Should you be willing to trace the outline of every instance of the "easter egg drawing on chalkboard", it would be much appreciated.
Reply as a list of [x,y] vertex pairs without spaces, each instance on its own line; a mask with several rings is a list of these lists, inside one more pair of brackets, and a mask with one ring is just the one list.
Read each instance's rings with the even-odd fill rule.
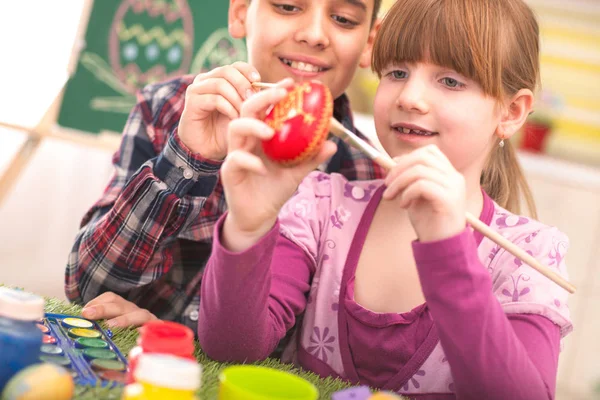
[[111,68],[118,79],[125,87],[129,93],[134,93],[143,86],[187,73],[190,67],[193,54],[193,47],[194,29],[191,11],[186,0],[123,0],[115,15],[110,32],[109,45],[109,59]]
[[209,71],[220,66],[231,64],[237,61],[245,61],[247,57],[246,45],[243,40],[233,38],[229,35],[228,28],[224,27],[216,30],[210,34],[196,54],[189,72],[196,74],[205,71]]

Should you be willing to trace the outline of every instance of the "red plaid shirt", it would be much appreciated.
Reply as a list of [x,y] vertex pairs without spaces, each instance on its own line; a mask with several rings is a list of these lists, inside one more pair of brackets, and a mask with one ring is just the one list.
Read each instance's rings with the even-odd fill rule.
[[[193,75],[183,77],[150,86],[139,92],[137,104],[128,118],[120,147],[113,157],[115,172],[103,195],[84,217],[66,267],[65,288],[67,297],[73,302],[84,303],[107,291],[112,291],[150,311],[160,318],[184,323],[196,331],[199,301],[199,290],[203,270],[211,251],[214,224],[227,208],[218,173],[221,164],[191,153],[180,140],[177,134],[177,127],[183,110],[186,88],[193,82]],[[357,150],[334,138],[338,143],[338,151],[322,168],[328,172],[338,172],[350,179],[375,179],[383,176],[383,170]],[[334,102],[334,116],[347,127],[355,131],[347,98],[344,94]]]

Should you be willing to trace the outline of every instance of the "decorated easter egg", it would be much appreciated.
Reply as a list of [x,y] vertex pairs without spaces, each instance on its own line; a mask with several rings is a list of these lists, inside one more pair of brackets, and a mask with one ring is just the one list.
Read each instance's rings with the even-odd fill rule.
[[329,127],[333,112],[333,102],[331,93],[327,87],[321,83],[316,81],[298,83],[290,88],[286,97],[272,108],[265,118],[266,123],[276,131],[271,139],[262,142],[262,146],[265,154],[272,160],[287,166],[293,166],[313,157],[318,153],[329,132]]
[[2,393],[1,400],[67,400],[71,399],[74,393],[74,384],[73,379],[67,370],[61,367],[47,363],[41,363],[32,365],[22,370],[10,379],[6,385]]
[[121,0],[121,4],[117,10],[111,27],[109,41],[109,56],[110,64],[116,76],[130,93],[134,93],[143,86],[172,77],[188,73],[192,61],[194,30],[192,14],[188,4],[187,0]]

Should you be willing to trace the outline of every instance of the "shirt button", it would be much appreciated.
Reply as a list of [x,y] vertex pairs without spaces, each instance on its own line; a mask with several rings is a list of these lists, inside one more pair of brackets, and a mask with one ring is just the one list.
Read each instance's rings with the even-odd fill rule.
[[189,316],[190,320],[195,321],[197,321],[199,316],[199,314],[197,310],[194,310],[190,312]]
[[193,177],[193,171],[192,171],[189,169],[184,169],[183,174],[184,178],[187,179],[192,179]]

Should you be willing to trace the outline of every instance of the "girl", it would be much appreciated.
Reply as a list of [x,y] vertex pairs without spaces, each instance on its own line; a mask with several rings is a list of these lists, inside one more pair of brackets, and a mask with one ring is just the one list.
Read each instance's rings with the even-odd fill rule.
[[335,151],[333,143],[326,143],[314,160],[290,170],[267,161],[260,152],[260,141],[274,134],[260,119],[267,107],[282,98],[285,91],[279,88],[259,93],[244,104],[241,119],[230,123],[230,152],[221,172],[230,212],[217,223],[213,253],[203,279],[198,338],[206,354],[218,360],[252,361],[266,358],[300,315],[304,316],[284,358],[317,373],[396,392],[412,398],[527,399],[554,399],[560,339],[572,329],[566,304],[567,292],[465,225],[466,210],[566,277],[565,257],[567,238],[558,230],[517,214],[520,194],[532,200],[508,139],[521,127],[532,108],[538,73],[539,30],[532,11],[520,0],[397,0],[386,17],[375,41],[372,66],[381,78],[375,100],[374,120],[380,142],[397,163],[384,180],[351,183],[340,175],[306,174]]

